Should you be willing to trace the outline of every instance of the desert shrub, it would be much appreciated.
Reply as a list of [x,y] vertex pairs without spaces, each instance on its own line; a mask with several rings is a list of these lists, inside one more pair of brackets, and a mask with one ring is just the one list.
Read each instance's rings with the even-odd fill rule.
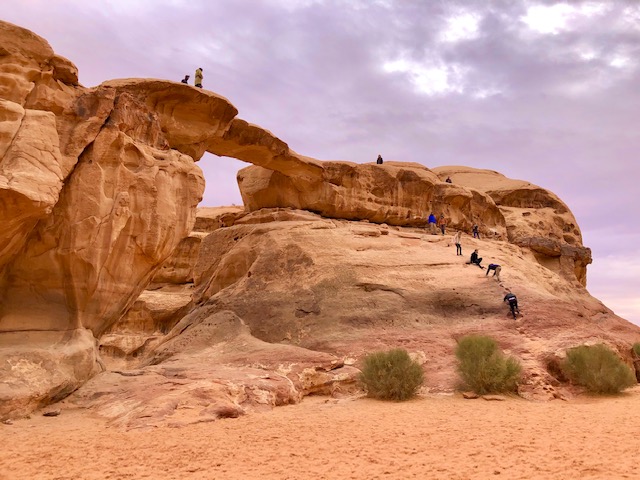
[[460,339],[455,352],[458,362],[458,371],[466,387],[479,394],[510,392],[515,391],[521,376],[521,366],[517,359],[510,357],[506,358],[498,348],[496,341],[489,337],[477,335],[470,335]]
[[376,352],[366,356],[360,377],[369,397],[387,400],[395,400],[399,401],[408,399],[414,396],[424,380],[424,374],[421,366],[410,358],[406,350],[402,349],[393,349],[386,352]]
[[629,367],[609,348],[602,344],[591,346],[580,346],[567,350],[565,359],[562,365],[562,369],[571,382],[583,386],[590,392],[600,394],[611,394],[618,393],[636,383],[635,375]]
[[633,344],[632,349],[633,353],[637,356],[640,357],[640,342],[637,342]]

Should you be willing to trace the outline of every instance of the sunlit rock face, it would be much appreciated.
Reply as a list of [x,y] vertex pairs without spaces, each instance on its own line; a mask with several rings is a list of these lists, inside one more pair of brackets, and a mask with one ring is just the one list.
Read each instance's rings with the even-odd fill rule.
[[287,207],[309,210],[331,218],[355,220],[364,219],[377,223],[405,226],[424,226],[430,213],[443,214],[449,229],[459,229],[470,233],[474,224],[478,224],[481,237],[505,240],[530,250],[542,265],[586,286],[586,266],[591,263],[591,251],[582,245],[582,237],[575,218],[567,206],[552,192],[526,182],[510,179],[496,172],[465,167],[440,167],[429,169],[421,165],[396,162],[388,162],[381,165],[340,162],[323,162],[322,178],[299,182],[296,177],[256,166],[247,167],[238,173],[238,181],[245,205],[249,211],[272,207]]
[[574,279],[586,287],[586,267],[592,262],[591,250],[582,245],[582,236],[577,221],[567,205],[558,198],[554,193],[525,181],[510,179],[495,171],[476,169],[468,167],[438,167],[433,170],[443,179],[450,178],[454,183],[489,195],[497,205],[504,218],[507,229],[509,242],[531,251],[540,264],[562,275],[569,280]]
[[398,162],[387,162],[382,165],[341,162],[322,162],[322,177],[312,180],[299,181],[297,177],[254,166],[245,168],[238,173],[238,181],[246,208],[251,211],[272,207],[290,207],[316,212],[326,217],[353,220],[365,219],[377,223],[406,226],[424,226],[431,212],[439,216],[443,213],[450,228],[471,229],[474,222],[481,222],[497,239],[506,237],[504,218],[494,202],[488,195],[444,182],[428,168],[418,164]]
[[[638,329],[615,315],[584,289],[591,254],[568,207],[550,191],[494,172],[463,167],[433,167],[392,161],[381,165],[318,161],[291,151],[286,143],[267,130],[237,118],[238,111],[225,97],[180,83],[153,79],[114,79],[91,89],[79,85],[76,66],[54,53],[45,40],[20,27],[0,22],[0,245],[0,418],[23,415],[68,395],[92,378],[72,400],[136,426],[177,414],[176,395],[203,419],[241,413],[250,409],[296,402],[309,393],[343,394],[355,387],[357,361],[372,350],[404,346],[423,364],[431,391],[450,391],[456,384],[453,351],[457,337],[469,333],[486,332],[523,361],[526,375],[520,394],[553,398],[559,380],[546,370],[549,356],[582,342],[604,341],[622,353],[638,337]],[[237,173],[244,206],[195,211],[204,191],[203,174],[195,163],[205,152],[232,157],[254,164]],[[527,326],[515,328],[501,300],[507,288],[518,291]],[[487,262],[503,265],[501,281],[466,263],[475,247]],[[428,233],[424,228],[430,213],[445,217],[446,235]],[[451,233],[461,231],[464,256],[455,256]],[[480,239],[470,236],[473,224],[479,225]],[[174,385],[166,377],[181,379],[178,394]]]
[[[204,179],[193,158],[172,146],[172,140],[183,150],[193,152],[200,139],[181,135],[177,126],[174,137],[166,138],[165,112],[176,92],[194,90],[165,82],[160,94],[154,81],[123,82],[87,89],[79,85],[75,66],[53,52],[45,40],[19,27],[0,21],[0,223],[0,281],[0,361],[8,382],[0,385],[0,416],[8,411],[26,411],[59,395],[61,391],[67,394],[99,370],[93,337],[99,335],[127,311],[161,264],[194,227],[196,207],[203,195]],[[219,108],[224,130],[237,111],[219,96],[195,93],[207,109]],[[31,362],[43,371],[35,385],[29,377],[35,370],[24,365]],[[15,365],[15,352],[21,350],[22,368]],[[15,385],[24,386],[17,395]]]

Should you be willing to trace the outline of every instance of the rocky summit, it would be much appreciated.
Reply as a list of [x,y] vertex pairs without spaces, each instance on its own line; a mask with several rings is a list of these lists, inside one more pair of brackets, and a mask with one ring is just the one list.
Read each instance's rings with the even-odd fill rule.
[[[223,96],[176,82],[151,79],[112,80],[90,89],[79,84],[76,66],[53,51],[44,39],[16,25],[0,22],[0,255],[0,419],[18,418],[54,402],[90,408],[120,424],[143,425],[185,421],[187,411],[201,420],[238,416],[252,409],[298,402],[308,394],[345,395],[356,393],[359,362],[366,353],[393,347],[405,348],[425,369],[425,391],[446,392],[457,388],[454,352],[457,338],[473,332],[494,336],[503,350],[521,360],[525,376],[518,393],[525,398],[550,399],[571,394],[554,367],[568,347],[605,342],[632,366],[631,346],[640,336],[640,329],[614,314],[586,290],[591,251],[583,245],[580,229],[568,206],[547,189],[494,172],[460,166],[436,167],[393,161],[381,165],[317,160],[292,152],[286,143],[268,131],[238,118],[238,110]],[[250,164],[237,174],[244,207],[198,208],[206,184],[197,163],[205,153],[234,157]],[[495,278],[467,261],[475,248],[487,263],[501,264],[501,275]],[[522,317],[514,321],[502,300],[509,289],[518,295]],[[431,212],[445,217],[445,234],[425,228]],[[460,231],[463,256],[457,255],[452,236]],[[470,235],[475,224],[480,238]]]

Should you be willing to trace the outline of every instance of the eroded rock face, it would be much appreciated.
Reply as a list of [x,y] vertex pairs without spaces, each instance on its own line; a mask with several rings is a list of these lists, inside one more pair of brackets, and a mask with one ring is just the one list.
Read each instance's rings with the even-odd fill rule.
[[[495,172],[458,167],[434,168],[397,162],[374,165],[319,161],[296,153],[270,132],[236,117],[237,109],[220,95],[175,82],[144,79],[113,80],[89,90],[79,85],[75,65],[54,53],[45,40],[19,27],[0,22],[0,255],[0,418],[20,415],[65,396],[106,367],[98,352],[108,358],[106,369],[72,398],[79,405],[96,406],[102,413],[129,425],[179,416],[179,406],[196,407],[201,418],[232,416],[249,409],[295,402],[308,393],[341,393],[354,386],[358,371],[352,365],[372,350],[403,346],[424,365],[430,391],[450,390],[456,381],[452,351],[459,336],[480,331],[497,338],[502,348],[522,360],[528,374],[521,393],[549,391],[558,383],[544,368],[548,354],[595,338],[623,348],[637,338],[638,329],[614,315],[583,288],[590,256],[571,212],[554,194],[537,186],[507,178]],[[196,163],[205,151],[253,163],[237,175],[246,206],[210,210],[196,222],[195,214],[205,183]],[[463,235],[464,258],[455,256],[450,236],[428,235],[423,228],[430,212],[446,215],[447,228],[469,233],[474,222],[480,224],[481,241]],[[504,266],[500,283],[464,262],[474,247],[483,257]],[[505,287],[517,290],[527,322],[515,329],[502,302]]]
[[[450,236],[430,235],[421,228],[399,227],[325,218],[306,211],[281,208],[256,211],[244,215],[221,208],[203,212],[212,232],[203,238],[194,272],[194,304],[187,315],[173,317],[174,326],[164,335],[143,337],[142,333],[157,332],[158,323],[147,312],[170,291],[147,292],[139,299],[148,305],[130,310],[127,321],[116,325],[120,335],[108,334],[102,337],[102,346],[130,359],[122,364],[113,363],[113,372],[100,374],[68,399],[72,405],[88,407],[120,424],[135,426],[170,424],[181,425],[299,401],[305,394],[316,393],[335,395],[353,394],[361,360],[369,352],[402,346],[424,367],[426,381],[422,392],[452,391],[457,382],[454,351],[457,339],[470,333],[493,336],[505,352],[520,359],[525,375],[518,392],[525,398],[550,400],[570,393],[548,368],[549,358],[581,343],[606,343],[623,354],[638,336],[638,328],[619,318],[575,283],[535,262],[526,249],[506,242],[462,237],[463,257],[457,257]],[[467,254],[477,247],[486,261],[498,261],[503,267],[501,281],[485,276],[484,271],[465,263]],[[501,299],[507,287],[517,292],[524,319],[514,323]],[[232,213],[233,225],[219,226],[219,219]]]
[[476,218],[493,230],[496,238],[506,238],[506,230],[503,216],[492,199],[487,195],[443,182],[429,169],[419,164],[388,162],[382,165],[341,162],[323,162],[322,178],[300,182],[298,178],[256,166],[247,167],[238,173],[238,181],[245,206],[249,211],[277,207],[288,207],[312,211],[326,217],[353,220],[365,219],[372,222],[403,226],[424,226],[431,212],[437,215],[444,214],[449,227],[470,230]]
[[[172,147],[171,141],[184,150],[200,139],[185,138],[175,126],[174,135],[167,137],[167,109],[180,110],[172,101],[183,88],[176,85],[161,89],[156,82],[117,82],[88,90],[78,85],[76,68],[68,61],[55,55],[45,40],[15,25],[0,22],[0,220],[4,226],[0,234],[0,368],[8,368],[18,350],[26,358],[48,358],[37,363],[50,377],[35,389],[29,368],[9,368],[2,385],[23,385],[13,400],[0,403],[0,417],[25,410],[75,389],[98,370],[95,339],[124,314],[162,263],[194,226],[196,207],[202,197],[205,181],[193,158]],[[203,94],[205,107],[211,103],[220,106],[222,128],[214,133],[221,136],[237,111],[218,96]],[[39,341],[32,342],[36,331]]]
[[[552,192],[526,182],[510,179],[496,172],[465,167],[438,167],[431,170],[421,165],[391,162],[382,165],[368,164],[359,165],[346,162],[323,162],[322,178],[300,182],[297,178],[256,166],[247,167],[238,173],[238,181],[245,205],[250,212],[264,208],[285,207],[309,210],[326,217],[351,220],[366,219],[372,222],[403,226],[425,226],[429,213],[444,214],[449,228],[470,232],[473,225],[478,224],[483,238],[505,240],[530,250],[542,265],[586,286],[586,266],[591,263],[591,251],[582,245],[582,237],[575,218],[566,205]],[[447,177],[453,178],[453,183],[444,182]]]
[[586,268],[592,261],[590,249],[582,246],[582,236],[576,220],[566,204],[551,192],[528,182],[510,179],[497,172],[467,167],[438,167],[433,170],[442,178],[450,177],[455,184],[485,193],[493,199],[504,217],[507,228],[509,242],[530,250],[540,264],[586,286]]

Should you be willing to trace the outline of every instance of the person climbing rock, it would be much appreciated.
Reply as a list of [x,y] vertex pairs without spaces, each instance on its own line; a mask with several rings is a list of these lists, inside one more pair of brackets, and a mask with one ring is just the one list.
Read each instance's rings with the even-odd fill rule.
[[514,319],[514,321],[517,317],[516,313],[520,314],[518,307],[517,297],[512,293],[508,292],[505,296],[503,301],[508,303],[509,306]]
[[461,236],[462,232],[458,230],[454,236],[454,243],[456,247],[456,255],[458,256],[462,256],[461,240]]
[[477,238],[480,239],[479,232],[479,228],[477,224],[474,224],[472,228],[473,236],[473,238]]
[[202,88],[203,74],[203,70],[202,68],[198,68],[195,73],[195,86],[199,88]]
[[436,234],[436,227],[437,221],[436,217],[432,211],[428,218],[428,223],[429,229],[431,234]]
[[498,281],[500,281],[500,278],[501,266],[497,264],[490,263],[487,268],[487,272],[486,272],[485,276],[488,276],[489,272],[493,270],[494,271],[493,276],[497,278]]
[[470,258],[470,263],[478,266],[482,269],[484,269],[484,268],[481,264],[482,258],[479,257],[478,253],[478,249],[475,249]]
[[379,154],[376,161],[376,164],[380,165],[383,164],[383,159],[381,155]]
[[442,215],[441,213],[439,220],[438,219],[438,224],[440,227],[443,237],[445,234],[445,229],[447,223],[443,213]]
[[181,83],[186,84],[188,84],[188,81],[190,77],[189,75],[185,75],[185,76],[181,81]]

